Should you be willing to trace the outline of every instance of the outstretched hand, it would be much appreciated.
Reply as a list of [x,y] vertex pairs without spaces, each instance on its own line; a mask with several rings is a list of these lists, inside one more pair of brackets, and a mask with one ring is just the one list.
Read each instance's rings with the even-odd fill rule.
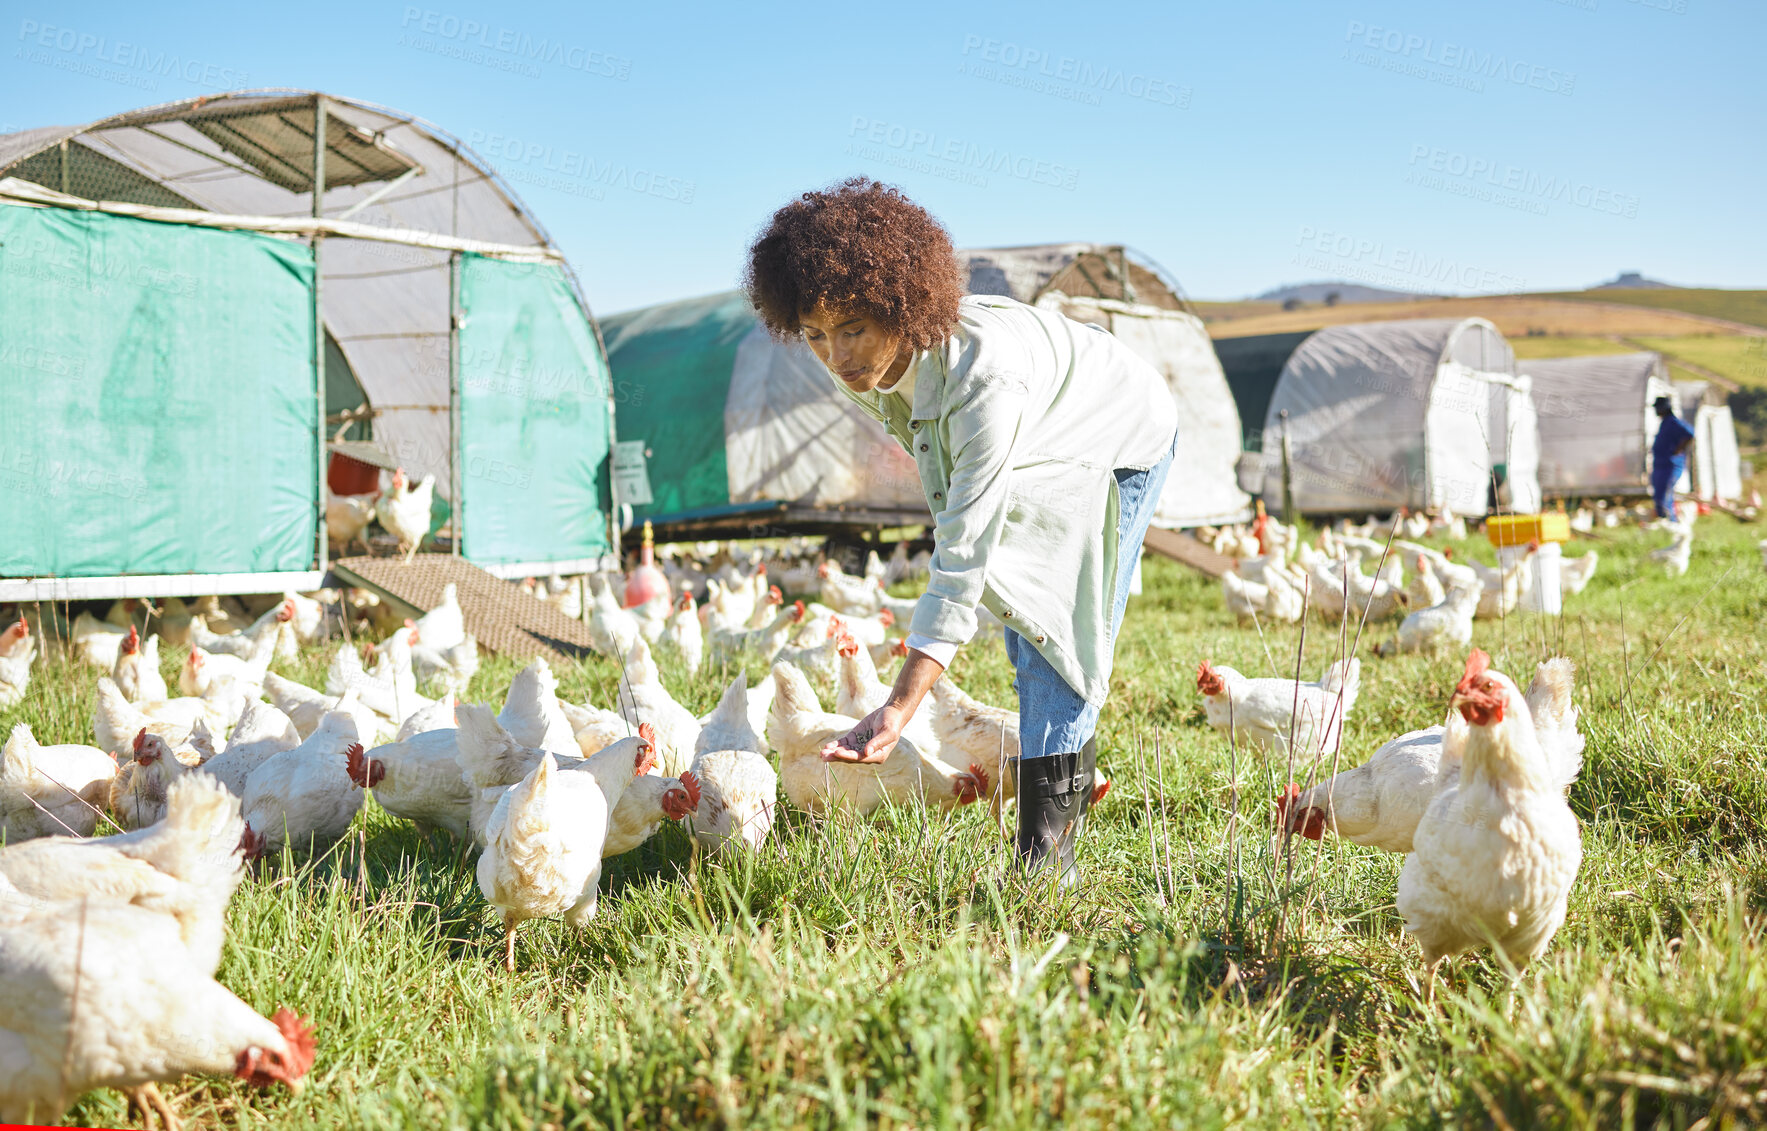
[[903,712],[887,703],[862,718],[855,727],[844,736],[825,745],[819,753],[823,761],[853,764],[874,764],[884,762],[897,744],[905,718]]

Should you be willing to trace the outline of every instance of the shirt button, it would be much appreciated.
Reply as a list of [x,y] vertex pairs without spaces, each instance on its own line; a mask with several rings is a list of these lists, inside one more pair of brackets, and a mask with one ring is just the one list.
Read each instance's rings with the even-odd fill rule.
[[915,420],[910,422],[911,431],[918,431],[920,424],[919,420]]
[[1003,619],[1009,619],[1013,618],[1014,614],[1011,610],[1003,610],[1002,615]]
[[933,497],[935,501],[942,499],[942,492],[934,492]]
[[922,452],[927,452],[930,446],[925,443],[921,443],[919,446],[919,450]]
[[1046,637],[1043,635],[1039,635],[1035,638],[1035,642],[1040,645],[1045,643]]

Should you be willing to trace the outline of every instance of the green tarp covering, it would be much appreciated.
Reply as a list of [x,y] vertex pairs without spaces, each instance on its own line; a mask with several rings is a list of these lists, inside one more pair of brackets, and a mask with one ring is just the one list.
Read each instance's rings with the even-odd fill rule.
[[312,321],[312,256],[305,245],[249,233],[210,230],[86,212],[0,206],[0,530],[0,575],[26,577],[287,571],[313,568],[318,517],[317,404]]
[[610,408],[607,366],[593,332],[561,269],[555,266],[518,264],[467,254],[460,259],[459,303],[463,317],[459,332],[461,522],[465,557],[478,564],[561,561],[601,555],[608,550]]
[[654,499],[650,506],[633,508],[637,519],[730,503],[724,412],[738,343],[757,325],[753,309],[742,291],[737,291],[600,318],[615,382],[620,439],[644,441],[648,450],[648,477]]

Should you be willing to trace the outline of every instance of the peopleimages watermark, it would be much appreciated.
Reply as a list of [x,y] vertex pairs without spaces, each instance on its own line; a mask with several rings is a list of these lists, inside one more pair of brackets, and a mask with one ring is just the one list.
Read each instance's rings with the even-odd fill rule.
[[158,90],[158,79],[174,79],[217,90],[228,90],[249,86],[248,72],[185,56],[176,52],[121,40],[79,29],[49,24],[21,18],[14,58],[149,91]]
[[501,177],[596,200],[605,199],[605,188],[617,188],[643,195],[684,204],[693,203],[697,182],[614,161],[600,161],[591,155],[499,133],[470,130],[467,145],[480,154],[492,159]]
[[1576,74],[1450,41],[1352,20],[1348,23],[1342,59],[1429,82],[1483,92],[1487,83],[1522,86],[1567,96],[1573,93]]
[[1520,277],[1416,249],[1349,234],[1302,225],[1296,241],[1297,251],[1292,264],[1334,274],[1349,281],[1382,285],[1401,290],[1415,290],[1419,284],[1445,285],[1475,291],[1510,292],[1525,289],[1526,281]]
[[1419,143],[1411,145],[1407,183],[1546,216],[1551,203],[1560,203],[1635,220],[1639,202],[1638,196],[1604,187],[1442,147]]
[[964,39],[959,73],[1053,97],[1095,106],[1102,105],[1102,96],[1107,93],[1180,109],[1189,109],[1192,88],[1165,79],[1023,45],[968,33]]
[[588,75],[626,81],[630,76],[631,61],[623,57],[554,38],[436,10],[408,6],[404,9],[398,45],[530,77],[540,77],[542,63]]
[[989,174],[997,174],[1073,192],[1077,184],[1077,168],[997,146],[987,145],[933,131],[855,115],[852,120],[846,154],[986,188]]

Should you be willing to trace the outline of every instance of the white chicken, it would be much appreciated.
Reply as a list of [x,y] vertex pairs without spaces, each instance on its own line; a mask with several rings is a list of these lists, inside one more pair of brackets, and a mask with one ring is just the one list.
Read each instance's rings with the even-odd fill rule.
[[163,736],[174,746],[184,744],[198,721],[208,720],[210,732],[224,731],[232,720],[219,718],[227,712],[203,697],[186,697],[130,704],[112,679],[106,676],[97,681],[94,715],[94,732],[98,747],[112,754],[130,748],[135,735],[143,729]]
[[[6,1049],[6,1071],[0,1074],[0,1122],[57,1121],[74,1098],[91,1089],[108,1087],[137,1092],[190,1073],[233,1075],[262,1088],[279,1082],[296,1089],[314,1061],[315,1044],[310,1023],[284,1008],[267,1020],[217,982],[181,939],[178,919],[137,906],[100,901],[48,902],[0,892],[0,900],[28,901],[26,908],[0,919],[0,969],[6,970],[7,993],[0,996],[0,1048]],[[151,1101],[171,1127],[173,1113],[153,1089]]]
[[[297,641],[293,625],[296,615],[296,604],[292,596],[286,596],[246,628],[227,634],[216,634],[208,630],[205,618],[199,615],[192,618],[189,640],[190,646],[203,649],[212,656],[228,656],[248,660],[258,656],[265,637],[270,637],[270,655],[292,656]],[[188,694],[200,693],[187,689]]]
[[340,646],[328,670],[326,691],[335,696],[354,689],[360,701],[385,721],[389,732],[394,732],[410,714],[429,706],[433,701],[418,694],[411,650],[422,639],[415,627],[408,625],[393,632],[382,651],[384,665],[376,669],[386,674],[378,675],[365,671],[355,650],[347,644]]
[[578,751],[573,729],[556,694],[558,682],[547,660],[542,656],[534,660],[513,678],[497,721],[519,745],[549,750],[562,755],[571,755]]
[[701,731],[701,723],[693,713],[676,701],[663,684],[647,644],[641,637],[632,646],[628,654],[619,691],[619,713],[633,727],[647,722],[654,727],[662,775],[677,778],[682,771],[691,770]]
[[31,631],[25,616],[21,613],[16,621],[0,632],[0,709],[9,708],[20,702],[29,686],[32,665],[37,655],[36,637]]
[[689,673],[696,674],[704,657],[704,633],[692,592],[684,591],[666,622],[660,640],[672,646],[679,652]]
[[76,619],[71,630],[70,644],[73,655],[80,660],[105,672],[114,670],[118,653],[127,633],[124,629],[99,620],[90,613],[82,611]]
[[780,753],[780,778],[788,799],[815,816],[840,808],[866,815],[886,804],[902,805],[922,802],[944,808],[974,803],[984,795],[983,776],[973,771],[962,771],[916,748],[908,738],[901,739],[882,764],[863,765],[822,761],[821,748],[852,730],[858,719],[824,712],[804,674],[792,665],[778,664],[771,668],[776,689],[767,729],[768,742]]
[[250,700],[233,730],[224,749],[201,763],[203,772],[212,776],[234,795],[242,798],[250,773],[274,755],[297,747],[302,739],[291,719],[277,708],[259,700]]
[[559,771],[555,756],[548,750],[529,774],[500,794],[485,826],[484,847],[475,872],[478,884],[487,901],[499,912],[505,931],[505,969],[515,970],[515,932],[522,921],[562,914],[571,926],[582,928],[596,915],[604,847],[612,813],[635,776],[647,774],[655,762],[655,747],[641,738],[607,748],[572,771]]
[[36,837],[61,835],[90,836],[96,828],[102,808],[108,803],[111,784],[118,770],[111,755],[97,748],[77,744],[45,746],[38,742],[28,724],[16,723],[0,753],[0,839],[10,844]]
[[736,675],[699,733],[690,776],[697,779],[701,797],[689,828],[697,844],[710,850],[741,845],[758,850],[772,827],[778,792],[778,775],[765,756],[765,740],[755,732],[748,717],[746,676]]
[[1415,571],[1406,591],[1409,609],[1416,610],[1426,609],[1442,603],[1446,596],[1446,591],[1426,555],[1418,554],[1414,557]]
[[616,660],[626,656],[630,652],[633,641],[642,638],[641,627],[633,614],[620,605],[607,580],[599,574],[591,574],[590,579],[592,604],[589,631],[591,645],[597,653]]
[[467,634],[463,611],[458,601],[458,591],[456,583],[448,582],[444,586],[440,603],[417,619],[415,626],[423,643],[428,647],[440,651],[451,649],[462,642]]
[[[709,634],[707,641],[708,658],[715,664],[737,664],[750,659],[769,664],[801,625],[807,614],[805,603],[800,600],[788,607],[781,607],[764,626],[752,629],[714,628]],[[757,609],[774,607],[764,604]]]
[[[1464,731],[1467,723],[1451,711],[1446,724],[1408,733],[1383,745],[1366,761],[1304,791],[1294,785],[1277,803],[1289,829],[1315,841],[1330,831],[1352,842],[1400,853],[1411,852],[1416,827],[1437,792],[1459,779],[1458,755],[1464,744],[1464,733],[1448,738],[1449,731]],[[1560,657],[1540,663],[1526,696],[1540,745],[1548,760],[1552,780],[1567,792],[1580,772],[1585,741],[1578,729],[1579,712],[1573,701],[1574,668],[1570,660]]]
[[408,565],[429,532],[435,479],[434,474],[426,474],[415,487],[410,487],[403,468],[395,469],[389,488],[376,501],[375,513],[382,527],[395,537]]
[[[1460,744],[1458,781],[1443,786],[1419,822],[1398,882],[1397,907],[1408,932],[1418,939],[1431,974],[1445,958],[1493,943],[1514,968],[1524,967],[1543,952],[1565,919],[1569,892],[1582,859],[1580,828],[1535,731],[1531,709],[1511,679],[1489,668],[1489,656],[1475,648],[1450,703],[1467,725],[1450,733],[1448,741]],[[1455,756],[1444,749],[1445,762]]]
[[361,740],[354,717],[337,710],[326,715],[313,735],[296,747],[270,756],[247,777],[241,807],[247,826],[243,842],[249,859],[276,855],[286,845],[299,849],[327,847],[342,837],[362,806],[363,793],[348,776],[349,749],[361,755]]
[[45,837],[0,849],[0,876],[32,898],[54,901],[90,898],[127,903],[172,916],[178,921],[182,940],[205,973],[213,973],[222,958],[225,910],[243,877],[244,862],[239,850],[244,827],[238,798],[201,772],[182,776],[169,790],[164,819],[141,830],[97,839],[69,836]]
[[125,830],[143,829],[165,818],[169,788],[188,771],[201,763],[200,752],[187,745],[175,750],[162,736],[150,733],[144,729],[133,740],[130,758],[122,763],[110,784],[109,808],[118,825]]
[[376,513],[376,495],[328,495],[325,512],[328,544],[340,553],[346,552],[351,545],[360,542],[366,547],[364,532]]
[[119,650],[117,662],[112,672],[112,678],[126,699],[133,703],[145,700],[165,700],[169,694],[167,685],[160,671],[158,635],[149,636],[144,644],[137,629],[132,624]]
[[1515,558],[1507,568],[1493,569],[1475,561],[1468,564],[1479,575],[1484,587],[1480,593],[1476,616],[1483,619],[1497,619],[1513,613],[1530,585],[1532,560],[1538,549],[1538,542],[1530,542],[1523,553]]
[[1433,652],[1447,645],[1465,646],[1470,643],[1482,587],[1476,578],[1460,578],[1451,582],[1444,600],[1440,604],[1408,613],[1395,639],[1376,651],[1383,655],[1422,651]]
[[222,653],[211,653],[201,646],[193,646],[180,670],[180,688],[185,696],[203,696],[214,681],[228,678],[252,697],[260,697],[268,668],[275,654],[278,636],[276,632],[265,632],[256,638],[253,652],[248,658]]
[[370,791],[387,813],[413,822],[422,833],[439,827],[462,841],[469,835],[473,791],[462,775],[458,758],[457,729],[450,728],[425,731],[363,753],[355,746],[346,752],[346,771],[353,784]]
[[[839,640],[840,667],[835,682],[835,713],[861,719],[885,704],[891,692],[891,687],[882,682],[869,652],[850,636],[844,634]],[[921,752],[942,756],[943,751],[932,721],[940,702],[929,694],[920,704],[902,730]],[[997,760],[997,753],[991,749],[983,757],[971,756],[965,760],[992,770]],[[1015,713],[1013,719],[1013,756],[1017,754],[1017,729]],[[941,678],[935,688],[949,681]]]
[[1249,743],[1276,754],[1288,752],[1292,736],[1294,753],[1299,759],[1328,756],[1339,747],[1343,724],[1356,702],[1359,690],[1360,661],[1353,657],[1334,662],[1317,682],[1308,683],[1279,678],[1248,678],[1229,667],[1214,667],[1205,659],[1199,666],[1196,685],[1203,698],[1208,723],[1219,733],[1233,741]]
[[1560,571],[1561,584],[1564,592],[1573,595],[1579,594],[1584,590],[1595,573],[1599,562],[1599,552],[1593,549],[1577,557],[1564,559],[1561,564]]
[[820,579],[819,597],[822,602],[844,616],[872,616],[883,608],[883,589],[878,579],[847,576],[836,561],[826,560],[819,566],[817,572]]

